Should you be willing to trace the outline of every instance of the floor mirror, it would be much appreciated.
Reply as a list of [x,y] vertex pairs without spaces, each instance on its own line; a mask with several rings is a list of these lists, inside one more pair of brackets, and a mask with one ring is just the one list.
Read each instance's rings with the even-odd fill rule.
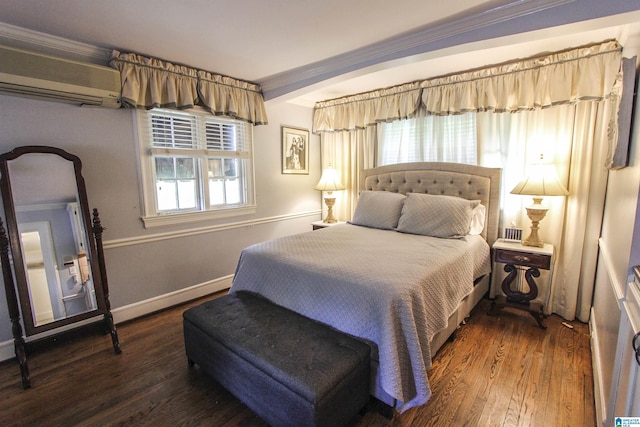
[[24,389],[31,385],[25,344],[97,322],[103,322],[105,333],[110,334],[115,354],[121,353],[117,334],[110,308],[108,285],[102,243],[103,229],[97,209],[90,213],[81,162],[78,157],[59,148],[43,146],[24,146],[0,155],[0,188],[6,221],[6,229],[0,226],[0,258],[17,360],[19,364]]

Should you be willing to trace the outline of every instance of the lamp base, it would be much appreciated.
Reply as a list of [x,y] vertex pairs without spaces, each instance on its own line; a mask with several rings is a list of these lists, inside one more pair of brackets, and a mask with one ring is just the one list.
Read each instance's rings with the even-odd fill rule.
[[532,223],[529,236],[522,241],[523,246],[541,247],[540,248],[544,247],[544,243],[538,234],[539,227],[539,223],[546,215],[548,208],[540,204],[541,197],[538,199],[536,204],[536,198],[534,198],[534,203],[532,206],[526,207],[527,215]]
[[522,245],[525,246],[537,247],[541,248],[544,247],[544,243],[539,237],[536,230],[532,227],[531,228],[531,232],[529,236],[522,241]]
[[322,221],[325,223],[336,223],[337,221],[333,214],[333,207],[335,204],[335,198],[331,198],[327,197],[324,200],[328,210],[326,218]]

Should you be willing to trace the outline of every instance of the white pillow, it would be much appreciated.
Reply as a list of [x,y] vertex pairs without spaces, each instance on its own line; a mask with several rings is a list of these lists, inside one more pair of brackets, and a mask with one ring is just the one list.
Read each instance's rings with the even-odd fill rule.
[[472,201],[452,196],[409,193],[403,207],[401,216],[399,220],[397,230],[401,232],[444,238],[460,238],[469,234],[473,215],[473,209],[481,203],[477,200]]
[[478,204],[473,210],[471,224],[469,234],[472,235],[477,235],[481,234],[484,228],[485,222],[486,208],[483,204]]
[[394,229],[397,227],[403,204],[406,198],[403,194],[383,191],[364,191],[360,193],[353,217],[350,223],[358,225],[381,229]]

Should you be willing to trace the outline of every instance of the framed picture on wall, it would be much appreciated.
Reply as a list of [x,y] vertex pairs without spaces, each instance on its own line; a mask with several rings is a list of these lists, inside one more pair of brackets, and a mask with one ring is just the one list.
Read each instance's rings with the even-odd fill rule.
[[281,125],[282,151],[282,174],[309,174],[309,131],[305,129]]

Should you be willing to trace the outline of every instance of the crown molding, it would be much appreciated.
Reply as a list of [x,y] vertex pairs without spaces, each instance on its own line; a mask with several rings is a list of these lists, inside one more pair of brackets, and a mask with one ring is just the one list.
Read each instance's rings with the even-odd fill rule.
[[[434,50],[436,44],[471,32],[502,24],[512,20],[575,2],[576,0],[513,0],[506,2],[492,2],[489,7],[472,9],[448,19],[434,23],[396,37],[301,67],[267,77],[258,82],[262,88],[265,99],[272,99],[329,78],[379,63]],[[442,43],[438,48],[449,47]]]
[[0,42],[8,46],[26,49],[43,53],[104,65],[110,58],[111,54],[111,50],[40,32],[0,22]]

